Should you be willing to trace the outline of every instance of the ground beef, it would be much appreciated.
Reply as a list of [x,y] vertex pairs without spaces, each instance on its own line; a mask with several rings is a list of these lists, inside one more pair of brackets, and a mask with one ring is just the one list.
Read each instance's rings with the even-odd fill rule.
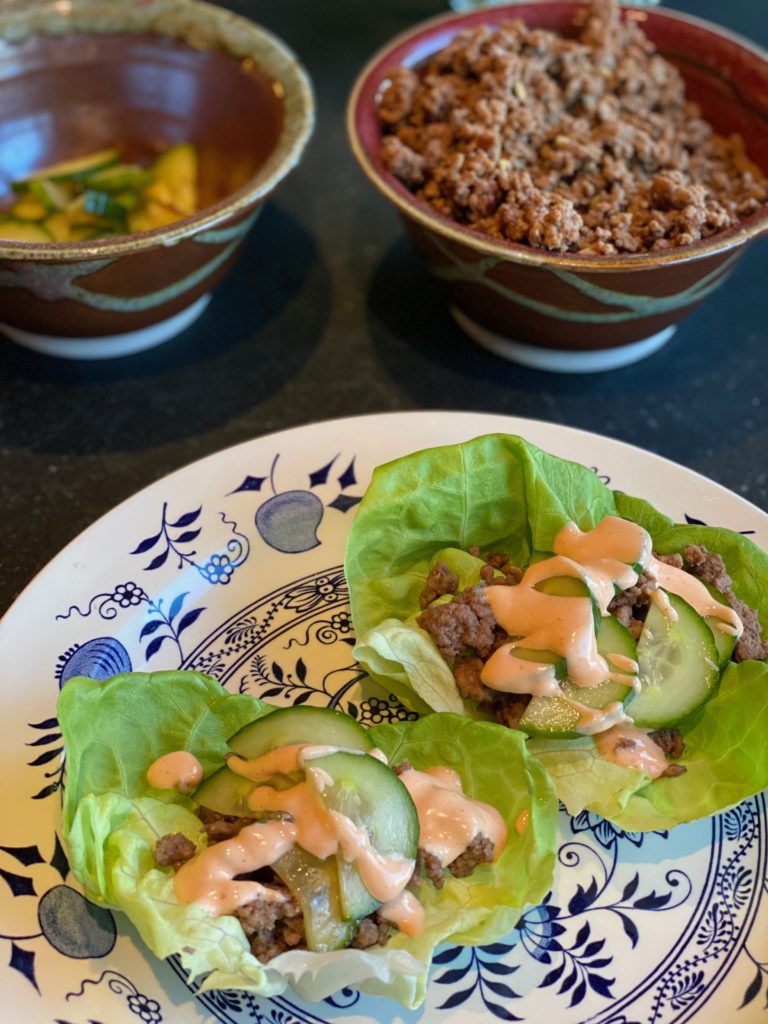
[[442,888],[444,883],[444,869],[439,858],[423,848],[418,848],[415,866],[409,885],[416,885],[420,883],[424,877],[428,878],[438,890]]
[[403,761],[396,765],[392,769],[395,774],[399,776],[408,771],[412,769],[412,766],[408,760],[404,759]]
[[619,593],[613,598],[607,608],[610,614],[620,607],[627,606],[633,609],[649,605],[653,593],[658,587],[657,579],[643,571],[639,576],[635,585]]
[[452,661],[468,647],[482,657],[487,657],[493,649],[496,623],[481,584],[468,588],[457,598],[450,602],[426,608],[417,618],[417,623],[431,635],[439,651],[447,661]]
[[196,812],[203,825],[203,829],[210,843],[216,843],[231,838],[239,833],[242,828],[253,823],[255,819],[248,817],[240,817],[224,815],[205,807],[199,807]]
[[385,945],[392,933],[392,926],[377,915],[372,915],[361,920],[350,944],[352,948],[364,949],[376,945]]
[[654,577],[643,571],[640,575],[635,585],[617,594],[608,605],[608,612],[616,617],[619,622],[624,625],[635,639],[639,638],[651,599],[652,592],[658,588],[658,584]]
[[719,554],[710,552],[704,545],[687,545],[683,551],[683,561],[685,570],[725,595],[732,588],[732,580],[726,569],[724,561]]
[[453,666],[453,672],[459,694],[465,699],[471,699],[481,703],[491,700],[494,696],[494,691],[485,686],[481,679],[481,673],[484,663],[480,657],[469,657],[467,658],[457,658]]
[[593,0],[582,17],[578,40],[527,27],[519,20],[507,21],[494,28],[483,25],[460,32],[450,44],[426,62],[419,74],[403,67],[392,69],[378,109],[383,132],[382,159],[387,169],[439,213],[493,237],[555,251],[577,251],[601,254],[632,253],[686,245],[738,223],[768,201],[768,180],[747,157],[740,137],[717,137],[694,103],[686,102],[684,82],[678,70],[658,54],[635,19],[622,17],[615,0]]
[[154,856],[156,863],[162,867],[172,866],[177,867],[189,860],[195,855],[196,849],[195,843],[181,833],[167,834],[160,838],[155,845]]
[[683,568],[683,558],[679,553],[673,552],[674,553],[664,554],[654,553],[654,557],[659,561],[665,564],[678,568]]
[[662,749],[666,757],[676,760],[682,756],[685,750],[685,743],[681,733],[677,728],[666,728],[649,733],[649,737]]
[[753,659],[768,659],[768,639],[763,638],[757,612],[752,609],[730,592],[727,595],[729,602],[740,618],[744,627],[743,632],[734,649],[733,657],[736,662]]
[[634,639],[638,640],[642,631],[644,623],[643,618],[633,616],[633,608],[628,605],[619,605],[610,610],[612,615],[626,628]]
[[510,728],[518,728],[526,709],[532,698],[526,694],[502,694],[493,703],[491,707],[497,722]]
[[768,638],[764,640],[757,612],[736,596],[732,589],[732,580],[720,555],[712,552],[702,545],[689,545],[684,548],[683,555],[685,569],[723,594],[742,622],[743,632],[734,649],[733,657],[736,662],[753,659],[768,659]]
[[487,836],[478,833],[462,853],[449,864],[447,869],[456,877],[467,877],[481,864],[493,862],[494,844]]
[[458,588],[459,577],[451,572],[443,562],[439,561],[433,566],[428,575],[425,587],[419,598],[420,608],[425,609],[436,599],[447,594],[454,594]]
[[304,922],[298,903],[288,889],[281,884],[273,884],[268,887],[278,894],[278,899],[259,898],[242,906],[235,912],[249,941],[252,953],[262,962],[266,962],[285,951],[305,944]]

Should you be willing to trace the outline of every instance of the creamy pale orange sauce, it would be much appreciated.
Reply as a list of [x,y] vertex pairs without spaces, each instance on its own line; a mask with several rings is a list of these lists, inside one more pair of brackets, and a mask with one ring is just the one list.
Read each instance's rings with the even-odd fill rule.
[[542,662],[535,662],[514,656],[515,646],[512,642],[499,647],[485,663],[481,672],[481,680],[492,689],[502,692],[554,697],[561,694],[560,686],[557,679],[554,665]]
[[519,814],[515,821],[515,829],[517,833],[521,835],[526,831],[530,824],[530,812],[527,809]]
[[[512,587],[493,585],[486,589],[488,601],[498,622],[514,639],[512,646],[552,651],[566,659],[569,679],[577,686],[592,687],[614,676],[606,659],[598,653],[593,614],[593,596],[605,616],[616,587],[625,589],[636,584],[639,572],[651,558],[651,542],[648,533],[636,524],[616,517],[606,517],[591,530],[581,531],[575,523],[568,523],[557,534],[553,543],[555,555],[529,566],[518,585]],[[585,583],[592,596],[568,597],[546,594],[536,589],[544,580],[559,576],[577,577]],[[550,696],[541,689],[551,677],[551,671],[533,679],[538,689],[521,690],[514,687],[521,685],[525,672],[508,664],[512,691]],[[480,676],[485,684],[496,689],[503,688],[501,658]]]
[[379,916],[395,925],[404,934],[410,937],[420,934],[424,927],[425,913],[424,907],[412,893],[404,890],[397,896],[383,904],[379,909]]
[[235,880],[235,876],[257,870],[273,863],[293,846],[296,840],[296,829],[291,822],[273,821],[244,827],[237,836],[204,849],[180,868],[174,877],[174,889],[180,903],[198,903],[214,916],[234,913],[237,908],[255,899],[273,900],[286,898],[283,894],[253,881]]
[[659,778],[667,768],[668,764],[664,752],[646,732],[627,722],[607,730],[594,737],[595,744],[602,757],[616,764],[641,770],[652,779]]
[[703,618],[713,617],[719,620],[717,627],[724,632],[739,638],[743,631],[743,625],[737,613],[728,605],[723,604],[714,597],[700,580],[683,570],[652,558],[649,567],[659,584],[664,590],[676,594],[684,600]]
[[370,838],[365,828],[357,826],[347,817],[335,811],[331,811],[330,816],[334,824],[342,855],[346,861],[356,863],[365,887],[375,899],[384,902],[395,899],[405,887],[412,876],[415,864],[412,859],[396,855],[386,856],[378,853],[371,844]]
[[[307,779],[280,791],[268,785],[256,786],[247,801],[253,811],[285,812],[292,820],[261,821],[246,827],[233,839],[211,845],[182,866],[174,877],[174,888],[181,903],[201,903],[212,915],[228,914],[252,900],[285,898],[257,882],[239,881],[234,877],[272,864],[296,844],[321,859],[336,855],[356,864],[367,890],[383,904],[380,913],[407,935],[417,935],[423,927],[424,910],[415,895],[404,890],[413,873],[415,861],[398,855],[385,856],[375,849],[366,830],[341,813],[327,809],[321,797],[322,790],[334,780],[312,760],[341,748],[296,743],[251,760],[235,756],[227,760],[231,770],[258,783],[275,773],[287,774],[303,768]],[[458,774],[449,768],[435,767],[424,773],[411,769],[400,775],[416,804],[421,832],[420,844],[447,866],[479,832],[493,841],[496,858],[506,843],[506,826],[496,809],[464,795]],[[386,756],[376,749],[371,755],[386,762]],[[365,756],[361,751],[347,751]]]
[[173,751],[161,756],[152,763],[146,773],[147,782],[153,787],[166,790],[176,789],[181,793],[189,793],[201,782],[203,775],[203,769],[197,758],[187,751]]
[[437,857],[444,868],[459,855],[477,834],[486,835],[494,844],[494,860],[498,857],[506,844],[507,830],[503,818],[494,807],[466,796],[463,792],[460,776],[452,768],[436,766],[424,772],[411,768],[400,775],[401,780],[408,790],[417,809],[420,827],[420,847]]
[[622,675],[630,674],[635,675],[639,669],[639,665],[636,660],[628,656],[617,653],[610,653],[608,656],[609,663],[619,670]]
[[631,720],[624,710],[624,705],[619,701],[611,702],[603,708],[595,709],[564,696],[564,698],[580,716],[575,730],[585,735],[594,735],[621,723],[627,722]]
[[565,556],[586,567],[592,590],[599,602],[603,614],[607,614],[607,607],[614,595],[614,583],[623,591],[637,583],[638,573],[632,566],[646,567],[651,556],[652,548],[650,535],[639,525],[614,516],[607,516],[590,530],[582,532],[574,522],[567,523],[556,535],[553,545],[554,552]]

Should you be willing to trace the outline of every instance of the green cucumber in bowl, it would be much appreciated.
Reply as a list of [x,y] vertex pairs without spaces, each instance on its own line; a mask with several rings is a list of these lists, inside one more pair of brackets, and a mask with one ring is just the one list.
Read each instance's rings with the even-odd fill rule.
[[636,725],[644,728],[657,729],[678,724],[700,707],[715,693],[720,677],[720,664],[712,628],[683,598],[673,594],[667,594],[672,615],[667,613],[655,602],[651,603],[637,646],[640,689],[628,705],[628,713]]
[[14,192],[23,192],[28,190],[32,181],[43,179],[56,182],[79,181],[99,170],[118,162],[121,153],[115,148],[109,148],[47,166],[31,173],[27,178],[15,181],[12,186]]
[[625,702],[631,693],[635,676],[611,666],[610,655],[619,655],[637,661],[636,643],[627,629],[612,616],[602,617],[597,635],[597,650],[608,662],[613,671],[627,677],[625,682],[621,679],[609,679],[593,687],[579,687],[566,679],[561,684],[562,692],[569,700],[558,697],[533,697],[520,720],[519,727],[530,736],[549,738],[574,738],[582,735],[576,730],[581,716],[568,700],[575,701],[587,707],[597,710],[615,702]]

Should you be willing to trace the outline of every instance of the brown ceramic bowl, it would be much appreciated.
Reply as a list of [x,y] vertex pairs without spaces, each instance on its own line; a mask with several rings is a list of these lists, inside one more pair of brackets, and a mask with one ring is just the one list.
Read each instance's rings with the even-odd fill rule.
[[[525,245],[495,241],[446,218],[416,198],[385,169],[380,154],[381,131],[377,115],[377,101],[394,65],[417,67],[442,48],[462,29],[519,17],[529,25],[568,34],[583,3],[551,1],[490,8],[434,19],[419,25],[394,40],[373,58],[356,81],[348,106],[348,130],[355,155],[372,183],[400,210],[414,245],[435,275],[446,283],[452,311],[459,324],[477,341],[504,356],[539,368],[576,372],[609,369],[628,364],[655,351],[669,339],[678,322],[726,279],[747,244],[768,229],[768,207],[730,229],[692,245],[660,253],[612,256],[549,253]],[[768,174],[768,55],[753,44],[707,22],[667,9],[625,10],[625,17],[637,19],[662,54],[678,66],[686,81],[688,96],[700,104],[704,116],[720,134],[739,133],[746,141],[750,158]]]
[[213,5],[193,0],[32,0],[0,6],[0,195],[9,201],[11,184],[39,167],[118,145],[128,160],[147,160],[171,143],[193,141],[199,153],[201,210],[164,228],[85,242],[24,243],[0,239],[0,329],[17,341],[52,355],[92,359],[137,351],[175,335],[201,313],[215,284],[229,269],[265,198],[298,162],[314,124],[314,103],[309,79],[291,51],[265,29]]

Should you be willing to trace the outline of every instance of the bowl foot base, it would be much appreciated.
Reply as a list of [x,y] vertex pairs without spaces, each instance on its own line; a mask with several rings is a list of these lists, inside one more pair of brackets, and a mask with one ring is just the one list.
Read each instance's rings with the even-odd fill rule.
[[456,306],[452,306],[450,311],[458,325],[474,340],[487,349],[499,356],[532,368],[556,372],[573,373],[589,373],[615,369],[629,365],[649,356],[665,345],[676,331],[676,325],[672,325],[653,335],[627,345],[615,348],[581,351],[544,348],[515,340],[496,333],[479,324]]
[[208,292],[196,300],[193,304],[163,321],[130,332],[98,337],[71,337],[43,335],[10,325],[0,323],[0,331],[17,344],[39,353],[53,357],[86,360],[106,359],[133,354],[158,345],[174,337],[193,323],[203,313],[212,296]]

